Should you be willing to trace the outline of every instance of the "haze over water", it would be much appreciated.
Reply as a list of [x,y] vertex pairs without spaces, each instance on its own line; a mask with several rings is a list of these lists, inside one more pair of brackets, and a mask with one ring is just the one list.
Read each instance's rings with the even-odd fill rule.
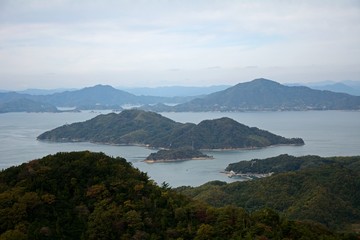
[[86,143],[53,143],[36,141],[36,137],[43,132],[68,123],[83,121],[94,117],[101,112],[84,111],[80,113],[14,113],[0,114],[0,169],[5,168],[58,152],[87,150],[105,153],[114,157],[119,156],[125,158],[142,171],[147,172],[150,177],[160,184],[165,181],[174,187],[184,185],[197,186],[211,180],[234,181],[221,172],[230,163],[257,158],[264,158],[276,156],[280,154],[288,154],[297,156],[306,155],[335,156],[349,156],[360,155],[360,111],[316,111],[294,112],[226,112],[186,113],[160,113],[164,116],[179,122],[189,122],[198,123],[203,120],[219,118],[226,116],[246,125],[260,128],[285,137],[302,137],[305,142],[305,146],[275,146],[261,149],[247,150],[215,151],[207,151],[206,154],[214,156],[214,160],[204,160],[182,161],[174,163],[163,163],[149,164],[142,161],[154,150],[135,146],[116,146]]

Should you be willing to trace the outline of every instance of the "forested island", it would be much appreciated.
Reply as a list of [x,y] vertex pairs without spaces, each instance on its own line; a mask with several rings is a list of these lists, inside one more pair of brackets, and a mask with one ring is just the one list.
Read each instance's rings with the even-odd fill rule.
[[303,145],[304,141],[300,138],[286,138],[255,127],[249,127],[234,120],[226,117],[212,120],[205,120],[197,124],[176,122],[157,113],[133,109],[131,110],[125,110],[117,114],[113,113],[98,116],[87,121],[62,126],[44,133],[38,136],[38,140],[63,142],[71,142],[84,141],[107,144],[141,145],[156,148],[174,149],[186,147],[196,149],[226,149],[257,148],[280,144],[299,145]]
[[208,159],[212,159],[213,157],[207,155],[202,153],[201,151],[190,148],[178,148],[180,149],[160,150],[155,153],[151,153],[145,160],[145,162],[151,163],[160,162],[168,162],[186,160],[197,160]]
[[[218,187],[220,192],[215,193],[212,198],[219,198],[222,191],[222,207],[213,207],[201,201],[194,200],[173,190],[165,182],[159,187],[144,173],[134,168],[124,158],[113,158],[100,153],[82,152],[59,153],[0,171],[0,239],[136,239],[306,239],[357,239],[356,234],[334,231],[314,221],[302,221],[300,216],[291,216],[292,220],[285,215],[268,208],[273,200],[271,195],[268,203],[261,201],[263,189],[258,186],[249,186],[254,194],[250,195],[246,188],[222,183],[209,183],[208,186]],[[358,210],[359,194],[357,185],[352,185],[355,176],[346,166],[343,170],[338,168],[327,170],[335,174],[334,180],[339,175],[343,176],[342,189],[337,189],[337,185],[332,186],[342,194],[353,194],[353,208]],[[339,215],[339,221],[345,219],[341,210],[344,205],[327,205],[333,198],[319,199],[315,197],[310,202],[321,201],[317,204],[326,204],[315,211],[320,218],[326,215]],[[279,182],[269,178],[270,183],[266,187],[275,189],[285,183],[285,187],[296,183],[302,185],[304,180],[293,175],[289,175],[286,182]],[[228,192],[223,191],[226,186],[242,200],[248,199],[243,206],[226,205]],[[316,172],[307,172],[308,178],[327,181],[329,175],[321,176]],[[302,206],[305,215],[309,213],[308,204]],[[319,192],[317,185],[311,184],[312,191]],[[255,200],[255,193],[259,193],[259,201]],[[252,210],[248,210],[249,204],[253,206]],[[342,175],[347,171],[348,175]]]

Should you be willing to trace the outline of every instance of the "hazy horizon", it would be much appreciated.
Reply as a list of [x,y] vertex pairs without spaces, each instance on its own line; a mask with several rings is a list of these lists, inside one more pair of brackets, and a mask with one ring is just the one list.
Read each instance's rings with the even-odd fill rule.
[[[250,82],[257,79],[263,79],[265,78],[256,78],[256,79],[252,79],[248,81],[245,81],[232,84],[223,84],[201,85],[182,85],[178,84],[172,85],[146,86],[148,85],[128,86],[115,86],[110,84],[104,83],[95,83],[92,85],[86,85],[75,87],[70,87],[62,86],[50,88],[34,87],[15,89],[6,89],[0,88],[0,92],[20,92],[33,91],[31,90],[38,91],[36,90],[43,91],[55,91],[55,92],[80,90],[86,88],[91,88],[100,85],[109,86],[120,90],[127,91],[132,92],[130,91],[143,90],[150,89],[157,90],[155,89],[167,91],[165,89],[178,88],[201,89],[223,87],[231,87],[236,85],[240,83]],[[299,82],[285,83],[279,83],[284,85],[291,86],[306,86],[310,88],[320,86],[329,86],[333,84],[344,84],[349,87],[353,87],[360,88],[360,80],[355,80],[333,81],[324,81],[318,81],[303,83]],[[265,79],[268,80],[277,82],[279,82],[273,79]]]
[[347,80],[360,81],[360,2],[356,0],[332,1],[313,0],[293,1],[282,1],[278,0],[264,1],[237,0],[218,1],[214,0],[180,1],[141,0],[135,1],[90,0],[86,1],[56,0],[47,1],[33,0],[2,0],[0,6],[0,89],[8,90],[74,88],[81,88],[102,84],[120,88],[174,86],[200,86],[233,85],[259,78],[267,78],[283,84],[329,81],[339,82]]

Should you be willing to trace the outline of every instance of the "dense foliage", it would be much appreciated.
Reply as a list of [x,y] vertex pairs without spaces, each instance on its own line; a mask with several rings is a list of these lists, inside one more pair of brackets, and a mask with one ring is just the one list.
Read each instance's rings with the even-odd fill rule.
[[181,104],[171,108],[170,111],[248,111],[271,110],[269,111],[280,110],[330,110],[353,109],[360,109],[360,96],[353,96],[343,93],[338,93],[327,91],[314,90],[307,87],[297,86],[285,86],[273,81],[265,79],[256,79],[252,81],[238,84],[225,90],[213,93],[201,98],[195,99],[189,102]]
[[296,157],[285,154],[279,156],[263,159],[255,159],[248,161],[241,161],[236,163],[232,163],[227,166],[226,171],[232,171],[236,173],[256,173],[260,174],[269,173],[276,173],[294,171],[310,167],[318,166],[322,164],[327,164],[336,162],[336,160],[327,158],[323,158],[318,156],[306,156]]
[[177,149],[164,150],[160,150],[156,153],[152,153],[146,158],[147,162],[149,160],[155,161],[164,160],[187,160],[199,158],[212,158],[198,150],[190,148],[179,148]]
[[[179,188],[179,191],[196,199],[204,201],[215,206],[223,206],[231,204],[244,208],[249,211],[259,209],[265,206],[272,208],[282,213],[290,219],[313,221],[319,222],[333,229],[343,229],[351,225],[360,223],[360,157],[350,157],[322,158],[314,156],[299,157],[297,158],[285,155],[261,161],[257,160],[252,169],[261,172],[282,172],[269,177],[243,182],[238,182],[227,184],[220,182],[211,182],[197,188],[185,187]],[[291,172],[283,172],[285,168]]]
[[191,139],[195,148],[202,149],[220,149],[264,147],[272,145],[283,144],[292,144],[303,145],[304,141],[299,138],[288,139],[254,127],[249,127],[243,124],[237,122],[231,118],[223,117],[223,118],[211,120],[205,120],[201,122],[189,132],[183,136],[184,140]]
[[263,147],[278,144],[304,144],[303,140],[298,138],[288,139],[257,128],[251,128],[245,125],[239,123],[229,118],[225,118],[203,121],[197,125],[190,123],[183,124],[179,123],[153,112],[148,112],[141,110],[125,110],[118,114],[112,113],[105,115],[100,115],[87,121],[65,125],[39,135],[38,139],[52,141],[88,141],[101,143],[118,144],[137,144],[148,145],[152,147],[172,148],[191,147],[197,149],[246,148]]
[[177,193],[164,184],[160,187],[155,184],[143,173],[134,168],[122,158],[111,158],[101,153],[79,152],[60,153],[4,170],[0,174],[0,239],[145,239],[340,239],[346,236],[335,234],[318,224],[286,220],[270,209],[266,208],[249,213],[242,208],[231,206],[216,208],[197,202]]

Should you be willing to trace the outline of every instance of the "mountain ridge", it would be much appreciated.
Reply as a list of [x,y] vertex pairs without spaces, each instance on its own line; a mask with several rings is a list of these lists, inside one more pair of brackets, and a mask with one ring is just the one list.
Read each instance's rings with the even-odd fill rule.
[[[58,107],[74,107],[78,110],[97,109],[110,109],[121,110],[123,105],[138,106],[142,109],[161,112],[162,111],[173,111],[177,112],[192,111],[291,111],[318,110],[360,110],[360,96],[354,96],[344,93],[338,93],[325,90],[317,90],[302,86],[286,86],[271,80],[260,78],[249,82],[239,83],[229,88],[200,97],[170,97],[148,96],[138,96],[125,91],[114,88],[109,85],[97,85],[77,90],[63,92],[46,95],[34,95],[14,93],[0,93],[0,104],[21,98],[29,100],[24,106],[31,105],[30,100],[39,103],[43,105],[49,104]],[[9,108],[13,111],[32,111],[31,107],[25,108]]]
[[[70,90],[43,95],[32,95],[24,93],[10,92],[0,92],[0,104],[6,104],[7,105],[14,100],[23,99],[24,106],[11,110],[14,111],[25,111],[32,112],[33,108],[23,108],[34,102],[44,105],[51,105],[54,107],[70,107],[78,109],[76,110],[99,109],[103,109],[122,110],[122,106],[127,104],[132,105],[154,104],[159,103],[181,103],[192,99],[195,97],[168,97],[146,96],[137,96],[128,92],[114,88],[109,85],[103,85],[99,84],[97,85],[76,90]],[[2,106],[0,105],[0,111],[4,112],[8,111],[6,109],[2,110]],[[48,110],[44,109],[45,113]]]
[[225,90],[210,94],[202,98],[198,98],[186,103],[180,104],[173,107],[169,107],[169,111],[176,111],[180,112],[185,111],[259,111],[300,110],[339,110],[343,109],[352,110],[356,110],[360,109],[360,97],[342,93],[336,93],[328,91],[315,90],[304,86],[286,86],[271,80],[260,78],[252,81],[238,84]]

